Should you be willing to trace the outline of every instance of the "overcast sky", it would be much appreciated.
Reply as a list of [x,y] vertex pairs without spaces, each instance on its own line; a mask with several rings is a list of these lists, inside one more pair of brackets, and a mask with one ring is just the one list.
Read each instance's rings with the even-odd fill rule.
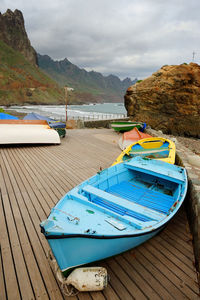
[[128,77],[141,79],[147,77],[164,65],[187,63],[193,61],[199,63],[200,59],[200,0],[102,0],[0,0],[0,12],[4,14],[9,7],[12,10],[18,9],[22,11],[25,22],[25,27],[32,45],[38,53],[48,55],[55,60],[60,60],[66,57],[73,63],[82,68],[99,72],[105,75],[113,74],[118,76],[122,79]]

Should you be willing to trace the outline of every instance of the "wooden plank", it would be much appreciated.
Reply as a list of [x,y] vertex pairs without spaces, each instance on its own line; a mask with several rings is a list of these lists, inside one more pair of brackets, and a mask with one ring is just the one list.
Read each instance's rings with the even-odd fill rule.
[[178,287],[173,284],[174,283],[170,281],[160,270],[160,264],[159,266],[158,262],[153,264],[149,259],[148,254],[144,253],[138,248],[137,254],[136,255],[138,260],[141,264],[151,272],[152,276],[154,276],[160,284],[162,284],[171,295],[176,295],[177,299],[187,299],[187,298],[178,288]]
[[112,270],[126,288],[130,294],[131,295],[136,299],[146,299],[146,298],[141,289],[136,285],[134,281],[132,281],[130,277],[127,274],[114,259],[110,258],[112,259],[109,259],[107,263],[108,263],[110,268],[112,268]]
[[4,273],[3,262],[2,258],[1,243],[0,245],[0,299],[4,300],[7,299],[6,291],[5,280]]
[[149,283],[143,279],[143,278],[129,263],[122,255],[119,255],[115,257],[115,260],[120,264],[121,268],[125,270],[128,275],[136,285],[140,288],[147,298],[151,295],[152,299],[156,300],[157,299],[161,299],[159,295],[157,293],[155,289],[154,291],[150,284]]
[[18,160],[18,165],[19,171],[20,169],[19,175],[22,176],[27,179],[27,181],[30,187],[34,192],[38,200],[43,199],[42,203],[40,203],[41,208],[43,208],[47,215],[51,207],[55,206],[55,202],[54,202],[49,194],[45,193],[42,193],[44,189],[38,180],[37,176],[36,176],[28,166],[23,159],[23,156],[21,157],[18,152],[15,156]]
[[[49,246],[45,238],[40,232],[39,223],[49,214],[50,210],[60,198],[64,194],[74,186],[96,173],[100,166],[107,167],[116,159],[120,152],[116,144],[107,142],[97,137],[99,135],[107,135],[111,134],[109,130],[83,129],[85,130],[70,130],[60,146],[20,147],[5,147],[0,150],[2,168],[0,170],[0,186],[3,197],[3,202],[0,201],[0,227],[5,230],[0,232],[1,249],[0,258],[0,289],[3,289],[4,299],[19,299],[30,292],[22,291],[22,284],[32,288],[33,298],[68,299],[90,300],[149,299],[171,299],[178,298],[197,299],[198,289],[196,273],[192,263],[194,258],[190,237],[185,213],[181,210],[178,215],[161,234],[133,250],[103,262],[99,264],[105,266],[111,279],[107,288],[101,292],[81,293],[76,296],[68,297],[64,296],[47,260],[47,253]],[[22,278],[19,267],[21,260],[28,279],[27,283],[22,283]],[[11,290],[11,286],[16,288]],[[7,225],[8,216],[9,220]]]
[[[7,181],[7,185],[10,189],[15,188],[18,203],[18,207],[20,207],[21,212],[22,212],[24,224],[25,224],[27,232],[29,232],[29,240],[31,244],[31,248],[37,250],[38,251],[34,251],[34,255],[36,256],[37,260],[37,265],[39,265],[40,269],[39,271],[38,269],[38,273],[40,276],[40,281],[39,281],[39,277],[37,277],[37,279],[34,283],[32,280],[32,284],[36,283],[35,284],[35,290],[38,291],[38,295],[42,295],[43,299],[48,298],[48,294],[53,295],[60,297],[61,295],[59,292],[59,288],[55,284],[55,280],[53,279],[51,270],[48,263],[47,263],[45,255],[41,248],[40,243],[39,245],[38,239],[33,226],[31,223],[31,220],[27,211],[27,207],[23,204],[25,204],[21,195],[13,173],[11,170],[5,157],[4,156],[5,161],[3,162],[7,163],[7,172],[9,173],[9,177],[12,183],[12,186],[9,181]],[[34,277],[35,272],[37,272],[37,267],[33,269],[29,268],[29,272],[32,274],[31,279]],[[46,274],[46,281],[44,286],[43,279],[43,275],[42,278],[40,273]],[[4,173],[4,177],[8,177],[6,173]],[[22,274],[24,273],[17,272],[17,274]],[[46,285],[48,289],[48,292],[45,287]],[[18,221],[17,223],[17,227],[19,225]],[[23,235],[19,236],[23,237]],[[17,219],[20,220],[20,218]],[[51,288],[54,287],[54,289]],[[39,228],[39,223],[38,226]],[[28,265],[28,260],[27,263]]]
[[174,256],[177,261],[177,263],[180,267],[180,264],[185,272],[186,272],[195,279],[194,277],[196,277],[194,271],[194,267],[190,260],[175,248],[174,245],[168,245],[170,244],[163,239],[162,240],[162,235],[158,235],[157,237],[156,235],[156,240],[159,241],[160,245],[164,247],[165,249],[169,250],[170,254],[171,252],[172,256]]
[[[174,235],[173,234],[172,232],[168,230],[167,232],[166,230],[162,232],[162,238],[171,245],[177,247],[175,248],[179,251],[191,261],[194,263],[194,256],[192,252],[192,246],[187,243],[188,242],[183,242],[181,239]],[[187,247],[188,245],[188,249]]]
[[113,288],[111,286],[109,283],[109,282],[108,280],[108,285],[103,291],[103,293],[105,297],[105,299],[120,300],[120,299]]
[[197,280],[195,281],[186,273],[184,272],[178,267],[166,256],[154,247],[155,241],[152,239],[153,240],[148,242],[150,243],[145,243],[144,246],[147,250],[157,258],[155,259],[159,259],[162,264],[162,266],[166,266],[170,271],[174,273],[174,275],[178,277],[180,280],[179,284],[182,285],[182,284],[186,285],[189,289],[194,291],[194,293],[198,293],[198,284]]
[[[28,243],[28,238],[24,229],[24,225],[22,221],[16,200],[13,193],[10,193],[14,215],[17,221],[16,225],[18,229],[18,235],[12,227],[9,232],[10,240],[14,243],[13,248],[18,250],[19,246],[19,241],[14,237],[17,236],[21,239],[21,244],[23,248],[24,252],[23,251],[23,256],[14,256],[16,267],[16,273],[19,278],[19,284],[21,283],[20,287],[20,291],[23,296],[23,292],[29,291],[28,286],[23,287],[23,283],[29,283],[29,277],[26,271],[24,262],[23,257],[24,255],[26,258],[26,263],[29,267],[30,277],[32,281],[31,285],[34,283],[32,279],[35,279],[35,284],[34,288],[36,295],[43,295],[44,299],[47,298],[47,293],[41,277],[40,272],[38,272],[36,267],[38,265],[35,261],[35,267],[33,272],[31,272],[30,263],[32,264],[34,263],[33,256],[31,258],[31,248]],[[6,186],[10,186],[11,190],[11,185],[9,182],[9,178],[7,174],[6,175],[6,170],[4,165],[2,162],[2,170],[3,172],[2,177],[7,179]],[[5,204],[9,202],[6,198],[3,205],[6,205],[9,222],[10,224],[12,219],[11,212],[9,209],[8,205]],[[31,297],[27,296],[27,299],[31,299]],[[2,195],[2,197],[6,197],[6,195]],[[25,256],[28,254],[28,257]],[[12,234],[12,230],[14,231]],[[9,225],[8,228],[9,231]]]
[[159,282],[156,278],[151,272],[151,271],[144,263],[144,265],[136,258],[137,256],[137,250],[138,248],[135,249],[130,251],[123,254],[123,256],[129,263],[132,267],[143,279],[148,284],[152,287],[152,289],[158,293],[161,299],[174,299],[173,295],[171,295],[169,290],[166,289],[165,285]]
[[[191,251],[193,248],[192,242],[191,240],[185,241],[183,239],[176,235],[176,234],[173,229],[172,227],[172,231],[169,226],[165,229],[164,234],[165,235],[167,239],[172,239],[172,241],[176,241],[180,246],[184,247],[185,252],[185,256],[186,255],[191,258],[194,258],[193,251]],[[189,240],[189,235],[188,238]]]
[[139,250],[145,257],[146,258],[159,270],[162,274],[166,276],[166,278],[172,282],[175,287],[180,291],[176,292],[177,298],[178,296],[178,292],[181,296],[182,293],[186,298],[192,299],[192,297],[197,296],[187,285],[185,285],[183,280],[178,277],[178,275],[170,269],[168,264],[169,262],[167,259],[165,263],[163,259],[158,259],[160,258],[159,253],[156,256],[154,251],[149,251],[149,249],[148,244],[145,248],[145,245],[142,245]]
[[107,263],[102,263],[101,265],[105,267],[107,269],[108,273],[110,276],[110,283],[109,283],[111,286],[113,288],[120,299],[133,300],[133,298],[132,296],[126,288],[126,284],[124,287],[124,285],[121,281],[116,275],[110,267],[109,262]]
[[160,240],[158,236],[156,236],[153,240],[149,241],[152,245],[153,242],[154,247],[165,256],[174,264],[176,270],[176,267],[180,268],[182,271],[195,281],[197,280],[197,276],[196,272],[193,271],[184,264],[184,262],[180,261],[173,253],[173,249],[165,247],[165,246],[160,243]]
[[105,298],[103,293],[101,292],[90,292],[90,294],[93,300],[104,300],[107,298]]
[[[2,195],[0,195],[0,226],[1,230],[0,231],[1,251],[1,255],[3,263],[3,269],[5,281],[5,286],[6,290],[5,292],[9,300],[10,299],[17,299],[15,300],[21,299],[19,289],[17,276],[13,259],[12,252],[9,240],[6,221],[5,214],[3,206],[3,202]],[[2,179],[1,172],[0,173],[0,187],[1,185]]]

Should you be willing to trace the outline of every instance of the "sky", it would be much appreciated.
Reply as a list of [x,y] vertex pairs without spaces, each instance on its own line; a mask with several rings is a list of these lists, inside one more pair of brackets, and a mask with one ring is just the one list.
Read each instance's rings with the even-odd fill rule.
[[32,45],[37,52],[43,55],[47,54],[54,60],[61,60],[66,58],[72,63],[88,71],[92,71],[100,72],[104,75],[114,74],[122,79],[127,77],[133,78],[143,79],[150,76],[164,65],[176,65],[193,62],[199,63],[200,59],[200,0],[96,0],[0,0],[0,13],[5,13],[8,8],[12,10],[19,9],[23,14],[27,33]]

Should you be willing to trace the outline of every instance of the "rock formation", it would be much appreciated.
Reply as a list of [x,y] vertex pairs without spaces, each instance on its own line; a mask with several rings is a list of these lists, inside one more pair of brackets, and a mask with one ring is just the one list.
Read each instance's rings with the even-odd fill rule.
[[28,61],[34,64],[37,64],[37,57],[36,52],[32,46],[31,45],[26,32],[24,24],[24,19],[22,14],[21,11],[17,10],[16,9],[13,13],[9,8],[4,15],[0,13],[0,39],[15,50],[21,52],[25,57]]
[[146,79],[135,84],[129,87],[124,98],[125,98],[125,105],[129,117],[136,121],[144,121],[154,129],[161,130],[165,133],[177,135],[183,135],[187,136],[200,137],[200,65],[193,63],[187,64],[185,63],[180,65],[164,66],[159,70]]

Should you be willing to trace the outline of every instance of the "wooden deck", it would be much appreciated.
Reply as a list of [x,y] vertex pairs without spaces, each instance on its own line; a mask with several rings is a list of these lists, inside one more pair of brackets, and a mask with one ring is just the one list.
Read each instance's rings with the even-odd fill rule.
[[[107,129],[83,129],[68,131],[60,146],[0,147],[0,187],[1,191],[0,210],[0,299],[54,299],[58,300],[68,298],[64,296],[48,262],[47,255],[49,248],[44,236],[41,234],[39,225],[42,220],[46,218],[53,206],[68,190],[95,173],[101,168],[109,167],[120,152],[117,143],[118,138],[117,134]],[[69,299],[90,300],[99,300],[108,299],[112,300],[147,299],[199,299],[198,292],[197,276],[194,266],[194,258],[191,239],[184,208],[179,213],[161,233],[146,243],[126,253],[104,261],[97,265],[106,267],[110,276],[109,286],[103,292],[81,293]]]

